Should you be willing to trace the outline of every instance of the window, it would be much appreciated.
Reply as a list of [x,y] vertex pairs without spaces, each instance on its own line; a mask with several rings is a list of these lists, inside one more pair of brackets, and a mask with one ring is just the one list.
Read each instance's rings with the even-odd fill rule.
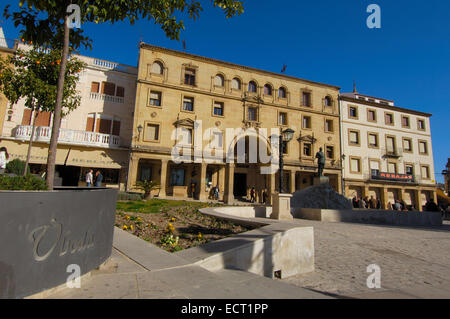
[[106,82],[102,82],[102,94],[114,96],[116,91],[115,89],[116,87],[114,83]]
[[96,123],[96,127],[95,131],[102,134],[111,134],[111,132],[112,118],[109,116],[101,114],[98,114],[97,116]]
[[310,107],[311,105],[311,93],[307,92],[303,92],[302,95],[302,106],[306,106]]
[[307,116],[303,116],[302,125],[303,129],[311,129],[311,117]]
[[223,116],[224,114],[224,103],[220,102],[214,102],[214,105],[213,114],[217,116]]
[[231,85],[232,89],[237,90],[241,90],[241,83],[240,79],[236,78],[233,78],[232,83],[231,81]]
[[145,140],[148,141],[158,141],[159,139],[159,132],[160,126],[157,124],[152,124],[148,123],[146,126],[145,133]]
[[222,132],[219,132],[215,131],[214,133],[213,131],[214,141],[214,146],[219,149],[222,149],[223,147],[223,136]]
[[412,146],[412,140],[408,138],[404,138],[403,141],[403,150],[406,152],[411,152],[413,151]]
[[350,106],[349,109],[349,118],[353,118],[357,119],[358,117],[358,111],[357,107],[353,106]]
[[388,172],[391,173],[397,173],[397,167],[396,163],[390,162],[388,162]]
[[184,135],[185,133],[187,138],[186,140],[187,144],[191,145],[192,143],[193,130],[192,129],[184,128],[182,130]]
[[419,141],[419,153],[422,154],[428,154],[427,146],[427,142],[425,141]]
[[418,130],[425,130],[425,121],[420,119],[418,120],[417,121],[417,126]]
[[152,68],[151,72],[154,74],[162,75],[164,70],[163,66],[161,62],[160,62],[157,61],[152,64]]
[[279,98],[284,99],[285,99],[287,95],[286,93],[286,89],[284,87],[280,87],[279,90]]
[[194,98],[190,97],[184,97],[183,102],[183,110],[186,111],[193,112],[194,110]]
[[328,132],[333,132],[334,129],[333,124],[333,120],[326,120],[325,123],[325,131]]
[[92,114],[88,114],[87,122],[86,127],[86,131],[89,132],[94,132],[95,124],[95,113],[90,113]]
[[327,107],[331,107],[333,105],[333,101],[331,97],[327,96],[326,96],[324,100],[324,105]]
[[172,168],[171,173],[171,186],[185,186],[185,169],[181,168]]
[[372,160],[369,161],[371,175],[374,176],[378,176],[380,171],[380,162]]
[[408,165],[405,165],[405,174],[410,175],[414,175],[414,166],[410,164],[406,164]]
[[334,159],[334,147],[332,146],[326,146],[326,157],[329,159]]
[[388,154],[395,154],[395,138],[393,137],[386,137],[386,150]]
[[280,112],[279,114],[278,125],[283,125],[283,126],[287,125],[287,113],[283,112]]
[[257,109],[253,107],[249,107],[248,110],[248,120],[251,121],[257,121]]
[[116,136],[120,136],[121,121],[120,118],[116,117],[114,117],[113,123],[112,130],[111,134]]
[[377,121],[376,118],[376,111],[374,110],[368,110],[367,115],[368,121],[372,122],[376,122]]
[[100,85],[100,83],[98,82],[92,82],[91,85],[91,92],[94,93],[99,93]]
[[143,165],[140,167],[140,171],[139,180],[142,181],[151,181],[152,175],[152,167],[147,165]]
[[349,131],[349,144],[352,145],[360,145],[359,132],[357,131]]
[[124,95],[125,89],[123,87],[117,86],[116,92],[116,96],[119,97],[124,97]]
[[369,147],[376,148],[378,148],[378,134],[374,133],[368,133],[368,143]]
[[405,116],[402,116],[402,127],[405,128],[409,128],[410,126],[410,121],[409,117]]
[[219,74],[217,75],[216,76],[214,81],[214,85],[220,87],[224,87],[224,85],[225,81],[223,76]]
[[394,125],[394,117],[392,113],[385,113],[385,124],[388,125]]
[[196,71],[195,69],[187,68],[185,70],[185,82],[183,82],[187,85],[195,86],[196,76]]
[[271,96],[272,96],[272,89],[271,85],[267,84],[264,87],[264,95]]
[[248,92],[252,93],[256,93],[257,91],[257,86],[255,82],[254,81],[250,81],[249,83]]
[[150,94],[150,99],[149,101],[150,105],[155,106],[161,106],[161,92],[151,91]]
[[306,156],[312,156],[312,147],[310,143],[304,143],[303,146],[303,155]]
[[353,173],[359,173],[361,172],[360,159],[358,158],[352,158],[351,156],[350,161],[350,171]]
[[423,179],[429,179],[430,177],[429,168],[430,167],[422,165],[424,166],[421,166],[421,174]]

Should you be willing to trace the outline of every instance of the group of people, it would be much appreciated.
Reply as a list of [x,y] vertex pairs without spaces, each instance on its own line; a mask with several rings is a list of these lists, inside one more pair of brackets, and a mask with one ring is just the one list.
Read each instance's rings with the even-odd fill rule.
[[9,155],[7,150],[6,147],[1,147],[0,150],[0,174],[4,174],[5,172],[6,166],[9,161]]
[[355,195],[352,200],[352,204],[354,208],[371,209],[381,209],[381,202],[378,198],[374,198],[374,196],[369,197],[367,196],[363,198],[359,198]]
[[91,168],[86,175],[86,186],[89,187],[95,186],[96,187],[102,187],[103,176],[99,170],[96,171],[95,175],[94,177],[93,171]]
[[209,199],[218,200],[219,200],[220,189],[218,184],[216,186],[212,187],[211,187],[209,195]]

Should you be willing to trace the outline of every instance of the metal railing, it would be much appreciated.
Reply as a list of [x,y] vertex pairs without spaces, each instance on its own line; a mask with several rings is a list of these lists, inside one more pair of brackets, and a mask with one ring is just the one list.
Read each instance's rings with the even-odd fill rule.
[[[58,140],[59,143],[64,143],[78,145],[95,146],[104,148],[119,147],[120,145],[120,137],[115,135],[93,132],[64,129],[60,129],[60,132]],[[33,141],[40,142],[48,142],[50,141],[52,129],[49,127],[36,127]],[[30,140],[32,131],[32,126],[25,126],[21,125],[16,128],[14,137],[17,139],[26,140]]]
[[402,157],[403,155],[403,149],[401,148],[395,147],[397,148],[382,148],[382,154],[386,157],[391,157],[395,158]]

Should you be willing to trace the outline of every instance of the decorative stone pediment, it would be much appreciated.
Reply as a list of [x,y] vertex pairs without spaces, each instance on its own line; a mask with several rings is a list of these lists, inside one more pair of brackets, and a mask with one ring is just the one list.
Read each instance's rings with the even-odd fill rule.
[[251,95],[245,94],[243,100],[245,102],[261,104],[265,102],[264,101],[260,96],[255,95]]
[[175,127],[185,127],[194,128],[194,121],[191,119],[188,118],[186,119],[177,120],[174,124]]
[[300,136],[297,140],[300,142],[308,142],[313,144],[318,141],[317,140],[317,139],[310,135],[305,135],[307,136]]

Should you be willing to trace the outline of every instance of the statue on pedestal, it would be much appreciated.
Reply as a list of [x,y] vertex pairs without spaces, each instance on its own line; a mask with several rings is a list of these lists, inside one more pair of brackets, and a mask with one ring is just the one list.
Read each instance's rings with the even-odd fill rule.
[[325,156],[321,147],[319,150],[320,151],[316,153],[315,158],[319,159],[318,160],[318,177],[322,177],[323,175],[323,170],[325,166]]

